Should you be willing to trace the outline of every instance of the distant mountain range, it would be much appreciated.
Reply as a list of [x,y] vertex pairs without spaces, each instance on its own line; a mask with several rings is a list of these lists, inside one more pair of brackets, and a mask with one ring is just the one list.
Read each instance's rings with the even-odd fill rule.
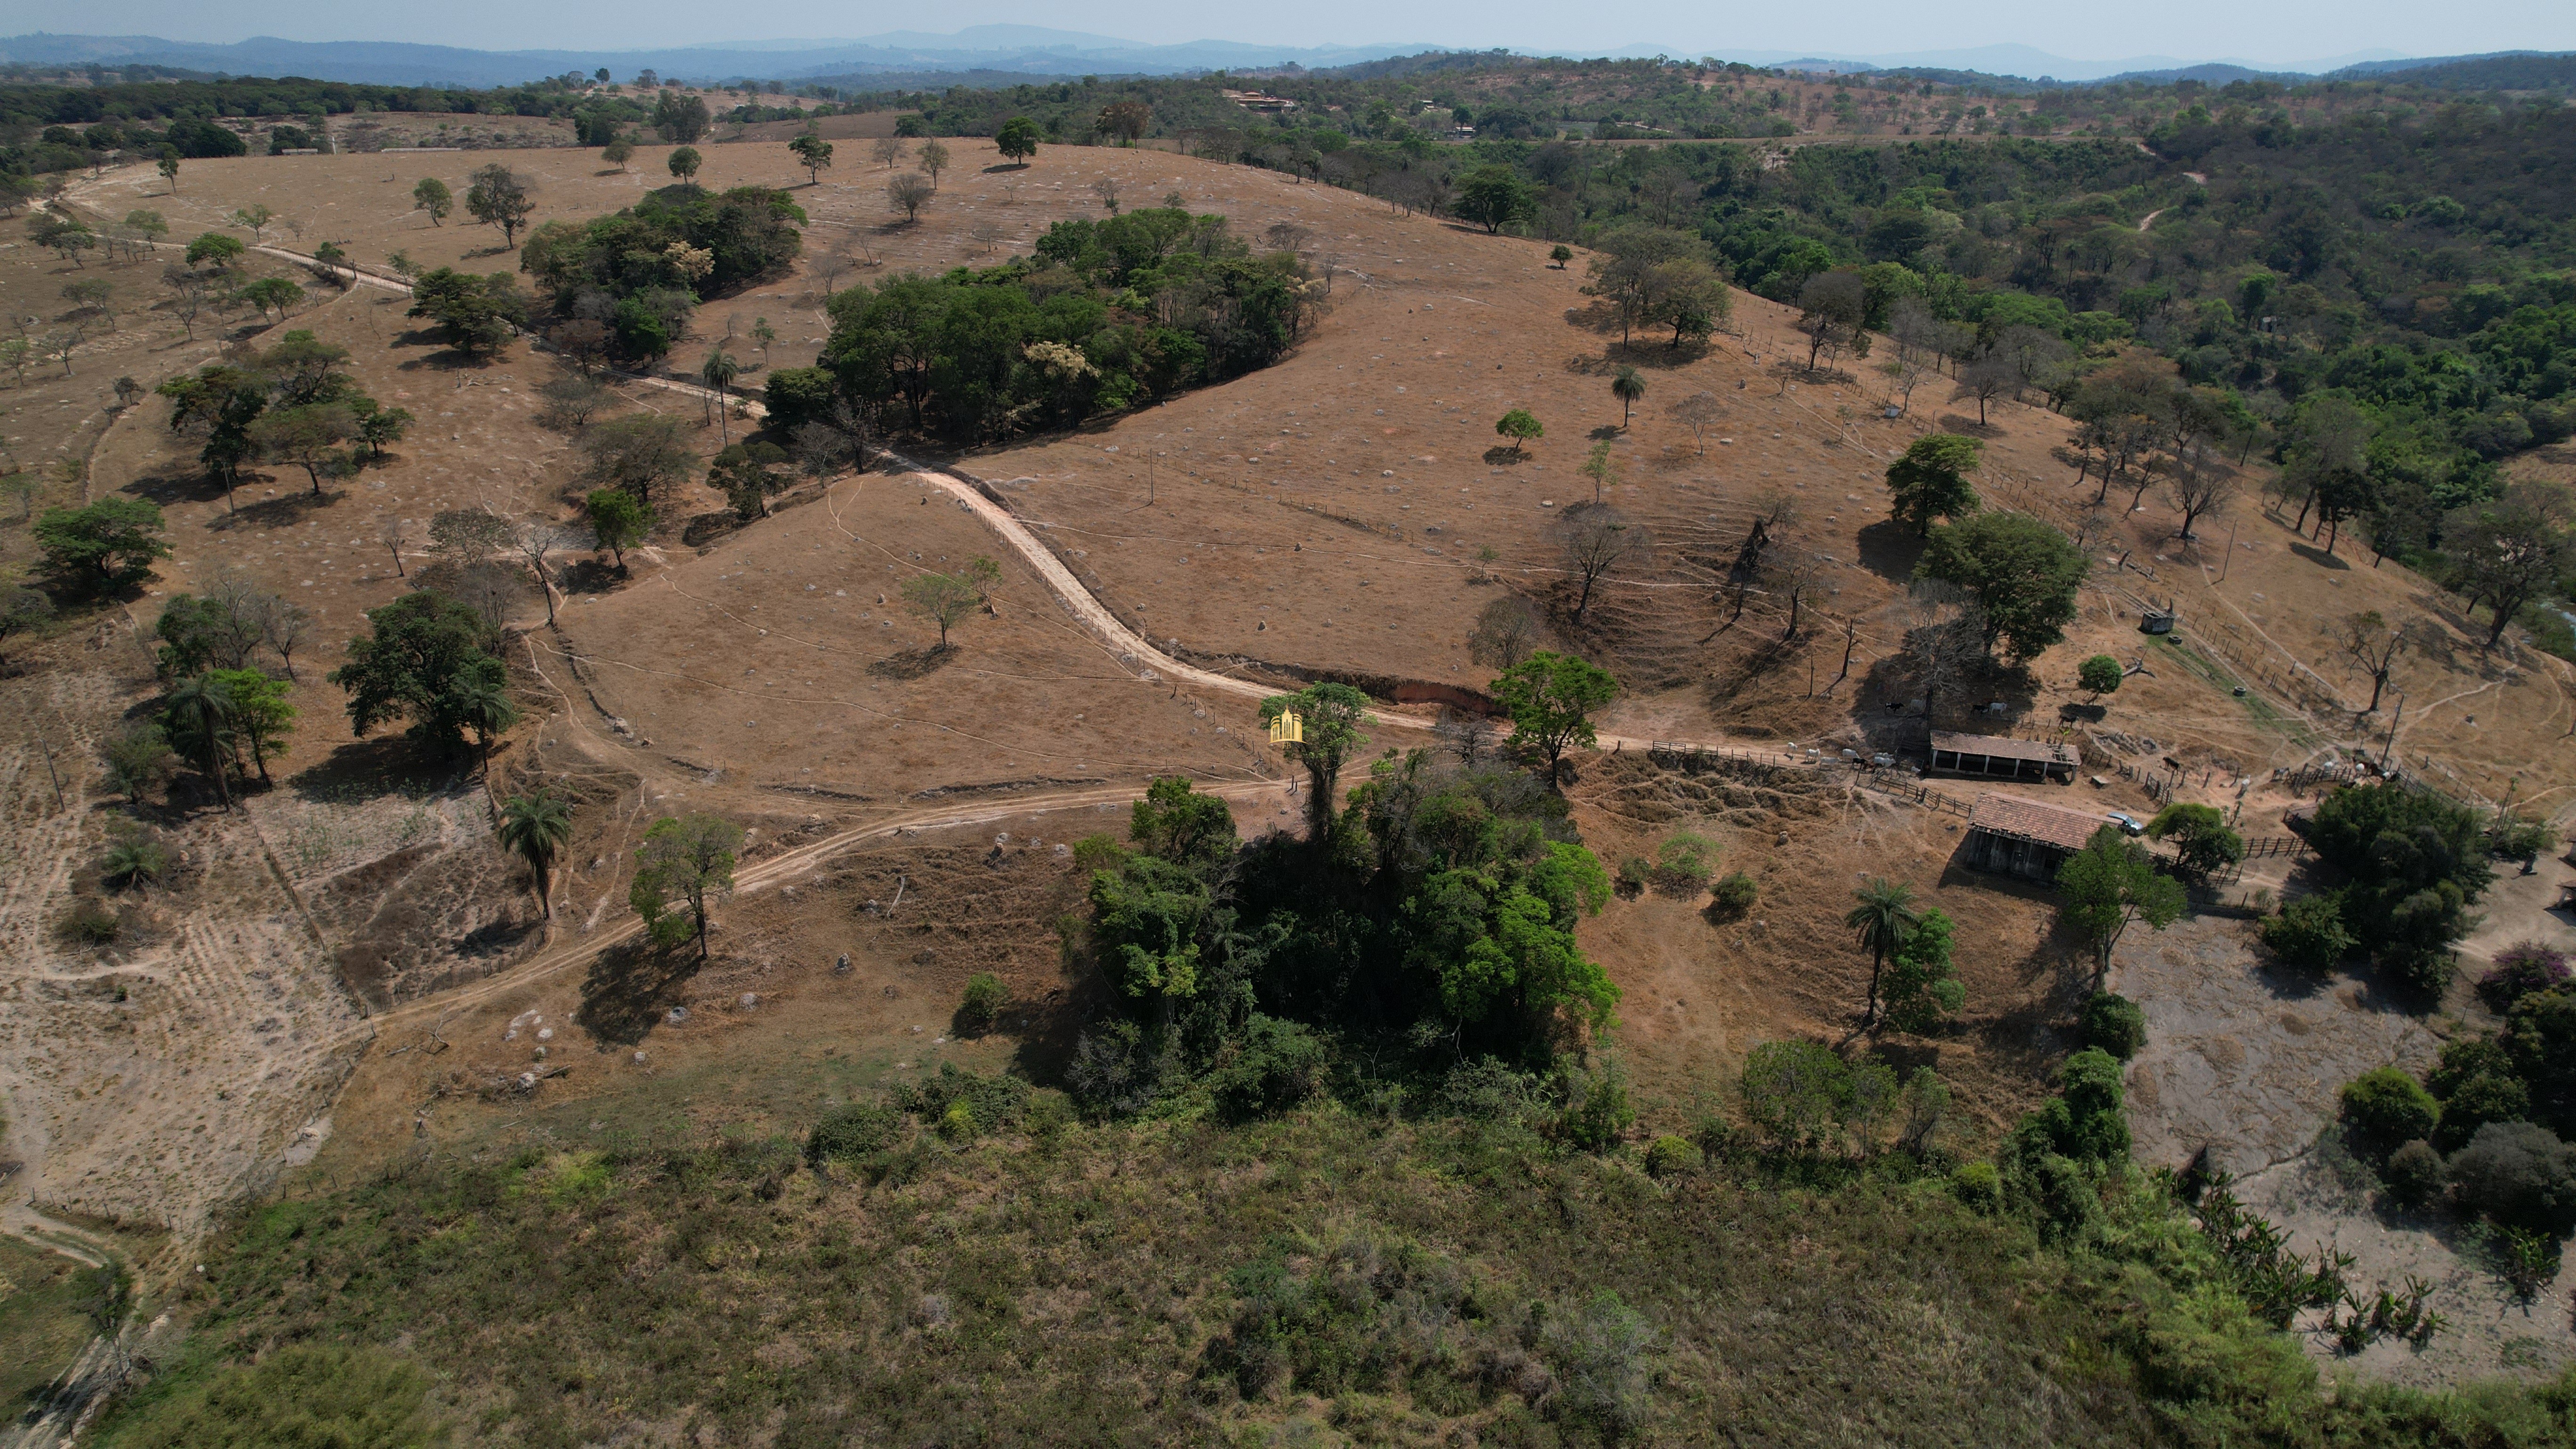
[[[232,44],[180,42],[145,36],[107,37],[37,33],[0,40],[0,61],[39,65],[140,64],[196,71],[406,85],[493,87],[606,68],[621,82],[648,68],[665,77],[696,81],[903,78],[971,73],[979,76],[1175,75],[1221,70],[1330,69],[1443,51],[1426,44],[1275,46],[1212,40],[1160,45],[1043,27],[996,24],[942,34],[900,31],[853,39],[776,39],[644,50],[542,50],[501,52],[390,42],[301,42],[263,36]],[[1631,45],[1609,53],[1618,57],[1705,55],[1764,67],[1842,73],[1904,70],[2067,82],[2198,79],[2214,84],[2255,77],[2374,76],[2433,66],[2452,67],[2463,85],[2512,85],[2535,69],[2555,75],[2565,54],[2521,51],[2476,56],[2412,57],[2378,49],[2290,64],[2148,56],[2102,61],[2074,60],[2017,44],[1862,56]]]
[[110,37],[36,34],[0,39],[0,61],[44,65],[143,64],[199,71],[404,85],[497,86],[606,67],[621,82],[648,68],[665,77],[706,81],[750,78],[794,81],[815,76],[907,72],[1004,71],[1036,78],[1096,74],[1188,75],[1229,68],[1331,67],[1436,49],[1426,44],[1295,47],[1208,40],[1164,45],[1031,26],[986,24],[948,35],[896,32],[856,39],[770,40],[645,50],[547,50],[494,52],[442,46],[375,42],[301,42],[261,36],[233,44],[177,42],[146,36]]

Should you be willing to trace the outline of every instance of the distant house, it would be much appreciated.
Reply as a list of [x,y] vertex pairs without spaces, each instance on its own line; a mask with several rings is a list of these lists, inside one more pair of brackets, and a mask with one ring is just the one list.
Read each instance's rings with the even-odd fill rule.
[[2096,832],[2110,822],[2103,815],[2000,793],[1981,794],[1973,811],[1964,848],[1964,863],[1971,869],[2053,883],[2066,858],[2084,847]]
[[1220,91],[1225,98],[1250,111],[1265,114],[1276,114],[1296,110],[1299,103],[1292,99],[1255,91],[1229,90]]
[[2070,747],[2049,742],[1935,731],[1931,738],[1929,773],[2045,782],[2050,781],[2072,783],[2078,761]]

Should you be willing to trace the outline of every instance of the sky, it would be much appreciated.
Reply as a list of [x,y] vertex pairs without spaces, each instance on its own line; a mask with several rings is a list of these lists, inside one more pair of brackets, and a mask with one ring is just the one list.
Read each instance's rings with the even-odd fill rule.
[[492,50],[531,48],[607,49],[806,37],[852,38],[902,29],[947,31],[978,23],[1034,24],[1160,43],[1212,39],[1293,45],[1407,43],[1463,49],[1502,47],[1557,54],[1599,54],[1643,43],[1690,55],[1780,50],[1862,56],[2016,43],[2081,61],[2153,55],[2193,59],[2235,58],[2282,64],[2374,51],[2436,56],[2508,49],[2576,49],[2576,4],[2566,0],[2464,0],[2431,6],[2412,0],[2167,0],[2156,5],[2069,4],[2062,0],[2002,0],[1970,7],[1905,0],[1847,0],[1830,7],[1673,0],[1629,0],[1609,11],[1561,0],[1310,0],[1298,6],[1205,5],[1204,0],[1134,0],[1115,11],[1069,11],[1037,0],[958,0],[933,12],[817,0],[767,0],[748,13],[671,0],[445,0],[435,5],[354,4],[333,0],[0,0],[0,33],[51,32],[229,42],[264,34],[295,40],[413,41]]

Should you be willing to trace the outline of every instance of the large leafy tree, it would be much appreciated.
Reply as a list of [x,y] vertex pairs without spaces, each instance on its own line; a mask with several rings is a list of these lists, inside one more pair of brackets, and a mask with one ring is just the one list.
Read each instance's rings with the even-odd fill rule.
[[1019,164],[1026,164],[1037,152],[1040,132],[1034,122],[1025,117],[1013,117],[1002,124],[995,133],[996,147],[1004,157]]
[[1558,780],[1563,754],[1570,748],[1591,748],[1597,737],[1591,715],[1616,697],[1619,683],[1608,672],[1580,658],[1551,651],[1537,651],[1506,670],[1490,684],[1490,693],[1509,712],[1514,728],[1510,743],[1546,760],[1545,777],[1552,785]]
[[2187,901],[2182,885],[2159,871],[2145,849],[2126,837],[2116,825],[2105,825],[2061,866],[2058,879],[2061,901],[2060,916],[2088,946],[2094,955],[2096,987],[2106,978],[2115,948],[2131,924],[2141,921],[2159,932],[2178,919]]
[[1980,502],[1968,477],[1980,467],[1983,444],[1979,440],[1951,434],[1932,434],[1915,440],[1886,470],[1891,519],[1903,523],[1920,536],[1928,536],[1935,518],[1962,519],[1977,510]]
[[1955,923],[1941,910],[1926,910],[1892,955],[1886,980],[1885,1021],[1899,1030],[1919,1034],[1935,1029],[1964,1005],[1965,991],[1954,970]]
[[2394,784],[2341,787],[2320,804],[2308,831],[2311,846],[2349,879],[2339,896],[2343,918],[2376,960],[2389,964],[2421,988],[2436,989],[2447,979],[2449,953],[2469,925],[2465,910],[2493,880],[2487,840],[2477,813],[2431,792]]
[[219,678],[210,673],[181,682],[164,701],[164,729],[181,750],[215,784],[219,798],[226,811],[231,807],[225,754],[233,712],[231,696]]
[[2003,655],[2014,663],[2030,658],[2063,640],[2065,627],[2076,618],[2077,594],[2089,568],[2084,554],[2059,530],[2037,518],[2018,513],[1990,513],[1936,529],[1917,567],[1918,575],[1956,585],[1975,603],[1984,646],[1991,656],[2001,644]]
[[1459,180],[1453,210],[1462,218],[1482,226],[1492,234],[1535,213],[1537,190],[1507,167],[1496,164],[1476,167]]
[[694,938],[702,964],[708,957],[709,903],[732,894],[733,869],[744,838],[743,828],[718,816],[693,813],[659,820],[649,828],[637,853],[637,870],[630,887],[630,904],[644,920],[652,941],[666,948]]
[[51,507],[37,518],[33,532],[38,546],[55,572],[102,594],[148,574],[154,562],[171,554],[170,546],[162,536],[163,518],[159,507],[147,501],[113,495],[79,508]]
[[535,207],[524,179],[505,165],[495,162],[479,167],[471,174],[465,201],[467,212],[479,222],[500,227],[504,231],[505,248],[516,246],[516,233],[525,226]]
[[2161,841],[2170,840],[2175,847],[2180,868],[2197,877],[2206,878],[2242,860],[2246,848],[2241,835],[2227,826],[2223,812],[2209,805],[2177,801],[2164,806],[2146,828],[2147,837]]
[[526,300],[509,274],[499,273],[478,277],[443,267],[421,276],[413,285],[414,304],[407,315],[428,319],[445,329],[452,344],[469,355],[498,351],[528,321]]
[[487,652],[498,644],[491,627],[475,607],[430,590],[418,590],[366,613],[372,632],[349,642],[347,662],[327,677],[350,695],[347,707],[353,730],[362,736],[386,721],[408,719],[413,739],[446,751],[463,747],[463,731],[473,723],[486,685],[500,665]]

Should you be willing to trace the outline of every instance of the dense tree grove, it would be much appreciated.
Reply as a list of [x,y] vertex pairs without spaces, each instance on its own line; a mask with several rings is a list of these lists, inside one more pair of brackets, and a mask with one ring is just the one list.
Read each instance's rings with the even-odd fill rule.
[[[1190,386],[1229,378],[1271,363],[1304,334],[1323,292],[1293,253],[1258,255],[1218,217],[1152,207],[1101,220],[1073,219],[1050,226],[1028,259],[985,270],[960,269],[938,277],[907,275],[837,293],[829,303],[834,326],[820,361],[847,399],[929,433],[966,442],[1118,412]],[[810,410],[814,400],[790,396],[790,406]]]
[[713,194],[689,184],[659,190],[632,208],[586,223],[546,222],[529,234],[520,263],[567,323],[593,323],[605,328],[611,351],[631,360],[645,360],[665,355],[684,330],[690,313],[704,298],[725,295],[783,272],[800,255],[805,214],[782,190],[747,186]]

